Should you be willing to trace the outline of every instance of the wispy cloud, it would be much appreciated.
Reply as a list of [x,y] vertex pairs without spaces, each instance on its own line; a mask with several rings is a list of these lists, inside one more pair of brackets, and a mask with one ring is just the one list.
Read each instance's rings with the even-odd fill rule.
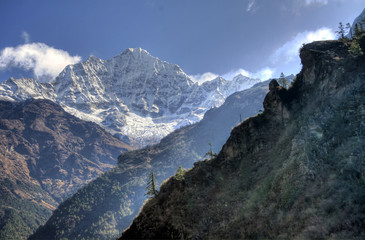
[[[281,3],[280,8],[281,10],[285,12],[289,12],[296,15],[296,16],[300,16],[303,12],[303,8],[318,8],[323,7],[332,3],[343,3],[347,0],[286,0]],[[358,1],[362,1],[364,0],[360,0]]]
[[292,39],[284,44],[283,46],[276,50],[270,58],[271,62],[275,64],[276,63],[281,62],[282,64],[286,64],[293,61],[299,61],[299,50],[303,44],[308,43],[315,41],[322,40],[328,40],[335,39],[335,34],[332,29],[326,28],[321,28],[315,31],[307,31],[299,33]]
[[67,52],[60,49],[56,49],[43,43],[27,43],[29,40],[29,35],[24,31],[22,35],[26,43],[22,45],[15,47],[6,47],[0,51],[0,70],[4,70],[13,67],[20,68],[26,70],[31,70],[36,78],[41,81],[50,81],[55,77],[62,71],[64,67],[68,65],[77,63],[81,61],[81,56],[72,56]]
[[[274,68],[272,68],[266,67],[254,73],[253,73],[241,68],[242,69],[233,70],[227,73],[221,75],[221,78],[222,77],[227,80],[231,80],[236,76],[240,74],[251,78],[255,78],[263,80],[271,79],[276,71]],[[190,76],[193,81],[196,82],[201,83],[212,80],[220,76],[220,75],[214,73],[208,72],[207,73]]]
[[267,80],[273,78],[276,71],[276,69],[268,67],[267,67],[265,68],[264,68],[260,70],[253,75],[255,79],[256,78],[263,80]]
[[[317,5],[318,6],[322,6],[327,5],[331,3],[341,3],[341,2],[343,3],[349,0],[296,0],[300,2],[301,2],[302,6],[303,6],[303,5],[308,7],[309,6]],[[362,0],[358,0],[360,1]]]
[[266,67],[261,69],[256,72],[251,72],[244,69],[240,69],[228,72],[228,73],[222,75],[222,77],[228,80],[231,80],[236,76],[240,74],[251,78],[257,78],[262,80],[266,80],[272,78],[275,72],[275,70],[274,68]]
[[252,77],[252,73],[251,73],[248,71],[244,69],[240,68],[241,69],[233,70],[231,71],[222,75],[223,78],[229,80],[231,80],[236,76],[240,74],[244,76],[251,77]]
[[201,83],[212,80],[218,77],[219,75],[216,74],[211,72],[207,72],[202,74],[191,75],[190,78],[195,82]]
[[255,0],[249,0],[246,10],[248,12],[250,12],[252,9],[255,3]]
[[[299,33],[295,36],[289,41],[275,51],[270,57],[270,62],[269,67],[265,67],[255,72],[251,72],[246,70],[242,68],[235,70],[231,71],[221,75],[224,79],[231,80],[236,76],[240,74],[252,78],[257,78],[262,80],[266,80],[270,79],[274,77],[278,77],[278,69],[287,69],[291,73],[296,73],[296,66],[300,66],[299,50],[303,44],[308,43],[315,41],[322,40],[328,40],[335,39],[335,34],[333,30],[324,27],[313,31],[307,31]],[[206,81],[210,81],[219,76],[219,75],[214,73],[208,72],[209,73],[199,74],[190,77],[194,80],[193,81],[201,83]],[[295,72],[291,71],[294,65]]]
[[316,4],[323,5],[327,5],[329,1],[330,0],[305,0],[305,4],[308,6],[309,5]]
[[[235,70],[229,72],[222,75],[222,77],[228,80],[232,80],[236,76],[239,74],[252,78],[257,78],[262,80],[266,80],[270,79],[274,77],[278,77],[278,73],[277,69],[287,69],[290,73],[296,73],[296,71],[296,66],[300,66],[299,50],[303,44],[308,43],[315,41],[322,40],[328,40],[335,39],[335,33],[331,29],[323,27],[314,31],[307,31],[299,33],[295,36],[289,41],[279,48],[270,56],[270,60],[271,64],[267,67],[265,67],[255,72],[251,72],[246,70],[242,68]],[[201,80],[206,81],[211,80],[219,76],[217,75],[219,74],[209,73],[199,75],[197,76],[201,76]],[[292,72],[292,67],[295,71]]]
[[25,31],[23,31],[21,35],[21,36],[25,43],[29,43],[30,41],[30,35]]

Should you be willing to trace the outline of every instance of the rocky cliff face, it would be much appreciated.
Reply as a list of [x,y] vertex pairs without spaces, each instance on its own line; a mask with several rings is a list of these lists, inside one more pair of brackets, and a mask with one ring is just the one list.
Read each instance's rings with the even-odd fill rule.
[[[298,74],[292,87],[288,90],[279,87],[276,81],[270,82],[270,90],[264,101],[264,112],[243,122],[232,130],[231,135],[216,158],[196,163],[194,168],[187,172],[182,179],[172,178],[162,186],[158,195],[147,202],[131,226],[122,235],[121,239],[359,239],[365,237],[365,156],[363,150],[365,146],[365,60],[363,56],[354,57],[348,53],[348,43],[337,41],[313,42],[304,46],[300,53],[303,65],[302,71]],[[361,47],[365,49],[365,37],[360,40]]]
[[48,100],[32,100],[18,103],[0,101],[0,193],[0,239],[24,239],[36,229],[39,225],[45,221],[62,200],[74,193],[80,187],[104,172],[114,167],[117,163],[116,159],[121,153],[133,149],[130,146],[115,138],[96,124],[83,121],[67,113],[58,105]]
[[111,59],[103,60],[91,55],[84,63],[67,66],[52,83],[39,83],[33,79],[9,79],[0,85],[0,99],[11,101],[20,101],[33,98],[49,99],[59,104],[68,112],[82,119],[97,123],[120,138],[129,141],[131,145],[139,146],[152,145],[174,130],[186,125],[194,123],[202,119],[205,112],[211,108],[220,106],[228,96],[235,92],[249,88],[261,80],[238,76],[231,81],[220,78],[201,84],[194,83],[183,71],[178,65],[169,63],[152,56],[145,50],[138,48],[130,48]]
[[212,144],[214,153],[219,151],[229,135],[232,128],[240,122],[240,114],[242,119],[255,114],[262,108],[262,101],[268,90],[268,82],[257,84],[251,88],[231,95],[221,107],[212,109],[207,112],[201,122],[184,127],[163,138],[159,144],[139,150],[126,153],[120,156],[118,166],[87,185],[58,207],[45,225],[40,228],[30,239],[60,239],[64,238],[73,239],[113,239],[120,235],[122,229],[126,228],[137,214],[146,198],[145,194],[146,180],[152,170],[155,174],[158,184],[175,173],[179,165],[188,168],[192,167],[194,162],[201,159],[209,149],[208,143]]

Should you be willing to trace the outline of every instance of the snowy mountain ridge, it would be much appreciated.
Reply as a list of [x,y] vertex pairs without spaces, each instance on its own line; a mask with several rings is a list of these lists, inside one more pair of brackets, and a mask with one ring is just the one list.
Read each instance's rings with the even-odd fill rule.
[[85,62],[67,66],[51,83],[40,83],[33,79],[10,79],[0,84],[0,100],[19,101],[34,98],[49,99],[61,105],[66,111],[82,119],[98,123],[112,133],[120,137],[143,146],[155,143],[174,130],[181,127],[201,120],[205,112],[211,108],[220,106],[228,96],[235,92],[243,90],[252,86],[260,80],[238,75],[231,82],[219,77],[202,84],[194,83],[191,79],[178,65],[169,63],[152,56],[145,50],[138,48],[129,48],[120,54],[108,60],[103,60],[91,55]]

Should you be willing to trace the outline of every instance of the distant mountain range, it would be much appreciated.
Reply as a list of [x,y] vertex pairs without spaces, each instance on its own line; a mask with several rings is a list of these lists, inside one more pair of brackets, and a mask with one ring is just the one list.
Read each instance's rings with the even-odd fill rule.
[[228,96],[235,92],[249,88],[261,80],[253,79],[240,75],[236,76],[231,82],[220,77],[202,84],[194,83],[186,73],[177,65],[168,63],[150,55],[147,51],[140,48],[129,48],[119,55],[109,60],[103,60],[91,55],[85,62],[67,66],[54,81],[47,83],[40,83],[33,79],[10,79],[0,84],[0,99],[8,101],[23,101],[31,98],[52,100],[60,105],[68,112],[84,120],[95,122],[114,135],[134,146],[139,147],[156,143],[172,131],[189,124],[195,123],[203,118],[205,112],[214,107],[220,106]]

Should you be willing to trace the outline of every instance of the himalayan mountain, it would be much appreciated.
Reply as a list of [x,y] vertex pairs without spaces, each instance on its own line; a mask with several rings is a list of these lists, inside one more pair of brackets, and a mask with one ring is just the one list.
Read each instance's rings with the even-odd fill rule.
[[201,120],[207,110],[221,105],[228,96],[235,92],[245,90],[261,80],[238,75],[233,80],[228,81],[220,77],[201,84],[193,82],[191,78],[177,65],[166,62],[150,55],[147,51],[140,48],[130,48],[109,60],[103,60],[91,55],[85,62],[67,66],[54,80],[48,83],[41,83],[34,79],[10,79],[0,84],[0,100],[11,101],[23,101],[31,98],[40,99],[48,99],[60,105],[68,112],[81,119],[97,123],[115,136],[127,143],[136,147],[151,145],[158,142],[165,136],[174,130]]

